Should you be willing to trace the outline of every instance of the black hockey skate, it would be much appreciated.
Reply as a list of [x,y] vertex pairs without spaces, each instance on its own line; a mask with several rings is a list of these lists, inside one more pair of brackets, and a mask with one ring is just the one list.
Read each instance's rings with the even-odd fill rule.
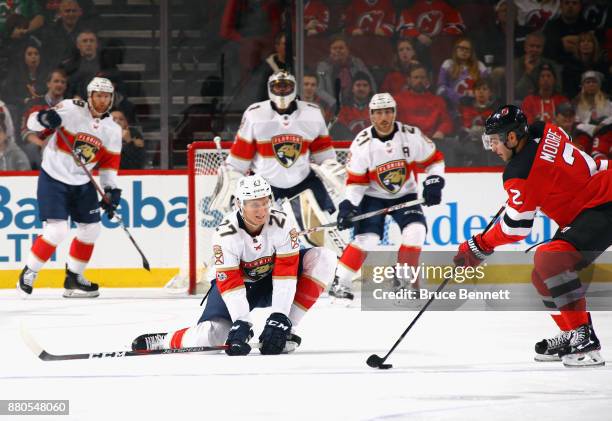
[[141,335],[134,339],[132,343],[132,351],[140,351],[159,350],[164,349],[164,341],[168,333],[151,333]]
[[99,296],[98,285],[87,280],[83,275],[71,272],[66,265],[66,274],[64,284],[65,290],[62,297],[69,298],[93,298]]
[[350,288],[339,283],[337,275],[334,279],[328,292],[329,296],[339,299],[342,299],[351,301],[354,299],[354,295],[351,291]]
[[535,344],[535,355],[534,360],[540,362],[561,361],[561,358],[558,354],[570,344],[571,331],[560,331],[555,337],[548,339],[544,339]]
[[17,285],[17,290],[25,296],[31,295],[33,290],[33,284],[37,276],[37,272],[31,271],[26,265],[20,274],[19,279]]
[[570,331],[570,336],[569,345],[559,353],[565,367],[583,367],[602,366],[606,364],[600,353],[601,347],[600,342],[595,333],[591,324],[584,324],[574,330]]

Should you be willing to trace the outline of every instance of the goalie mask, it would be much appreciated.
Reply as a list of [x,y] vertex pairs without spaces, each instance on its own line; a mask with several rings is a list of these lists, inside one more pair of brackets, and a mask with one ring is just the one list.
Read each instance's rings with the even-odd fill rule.
[[269,99],[275,104],[277,108],[282,110],[287,109],[292,102],[296,99],[296,81],[294,76],[285,71],[280,71],[270,76],[268,80],[268,89]]
[[[238,182],[237,189],[235,193],[236,197],[236,204],[242,216],[245,216],[244,208],[248,201],[268,197],[269,199],[268,208],[271,206],[273,198],[272,189],[268,182],[262,177],[258,175],[244,176]],[[251,223],[251,221],[246,221]]]
[[[101,115],[108,113],[112,107],[114,102],[114,87],[111,81],[108,79],[100,77],[94,77],[87,86],[87,100],[91,110]],[[93,92],[105,92],[111,94],[109,106],[105,110],[101,112],[97,110],[94,106],[92,99]]]

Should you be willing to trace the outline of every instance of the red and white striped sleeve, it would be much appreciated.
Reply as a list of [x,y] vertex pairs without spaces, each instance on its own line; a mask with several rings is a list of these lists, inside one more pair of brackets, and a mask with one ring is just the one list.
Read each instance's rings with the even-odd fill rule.
[[354,206],[358,206],[370,184],[369,169],[369,149],[368,147],[370,134],[370,130],[363,130],[355,139],[351,144],[349,152],[349,156],[346,167],[347,178],[346,183],[347,187],[346,192],[346,197]]
[[285,228],[279,228],[278,243],[275,248],[274,267],[272,273],[273,288],[272,299],[272,311],[282,313],[288,315],[295,297],[299,260],[299,253],[300,243],[296,228],[290,225],[287,220]]
[[229,154],[225,162],[234,169],[244,174],[246,174],[251,165],[256,152],[256,140],[253,133],[253,123],[249,116],[249,109],[244,114],[239,128]]
[[[233,246],[233,241],[240,240],[236,234],[230,235],[221,235],[217,231],[213,237],[213,255],[216,272],[216,285],[229,311],[232,321],[241,320],[251,322],[249,305],[246,294],[246,290],[242,273],[240,266],[240,257]],[[226,223],[223,232],[227,234],[229,228]]]

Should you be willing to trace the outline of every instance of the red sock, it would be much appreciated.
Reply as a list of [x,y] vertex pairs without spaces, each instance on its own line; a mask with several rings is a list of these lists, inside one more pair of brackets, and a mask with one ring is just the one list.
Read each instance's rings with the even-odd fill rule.
[[347,246],[340,259],[340,263],[354,272],[357,272],[361,267],[367,256],[366,252],[355,246],[352,243]]
[[43,263],[50,259],[54,252],[55,252],[56,246],[48,242],[44,239],[42,235],[37,237],[30,251]]

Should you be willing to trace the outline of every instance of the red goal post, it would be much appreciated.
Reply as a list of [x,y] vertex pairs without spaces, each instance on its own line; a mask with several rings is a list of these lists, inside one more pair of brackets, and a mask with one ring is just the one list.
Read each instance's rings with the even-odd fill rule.
[[[206,259],[213,254],[210,248],[210,238],[216,226],[223,216],[217,211],[211,211],[209,207],[212,193],[216,184],[217,170],[228,154],[233,142],[229,141],[221,142],[221,151],[217,151],[214,141],[197,141],[188,145],[188,185],[187,220],[188,224],[187,250],[183,250],[184,256],[181,263],[180,272],[187,278],[189,294],[196,294],[197,284],[202,282],[206,283]],[[345,164],[348,157],[348,153],[351,141],[335,141],[334,144],[339,162]]]

